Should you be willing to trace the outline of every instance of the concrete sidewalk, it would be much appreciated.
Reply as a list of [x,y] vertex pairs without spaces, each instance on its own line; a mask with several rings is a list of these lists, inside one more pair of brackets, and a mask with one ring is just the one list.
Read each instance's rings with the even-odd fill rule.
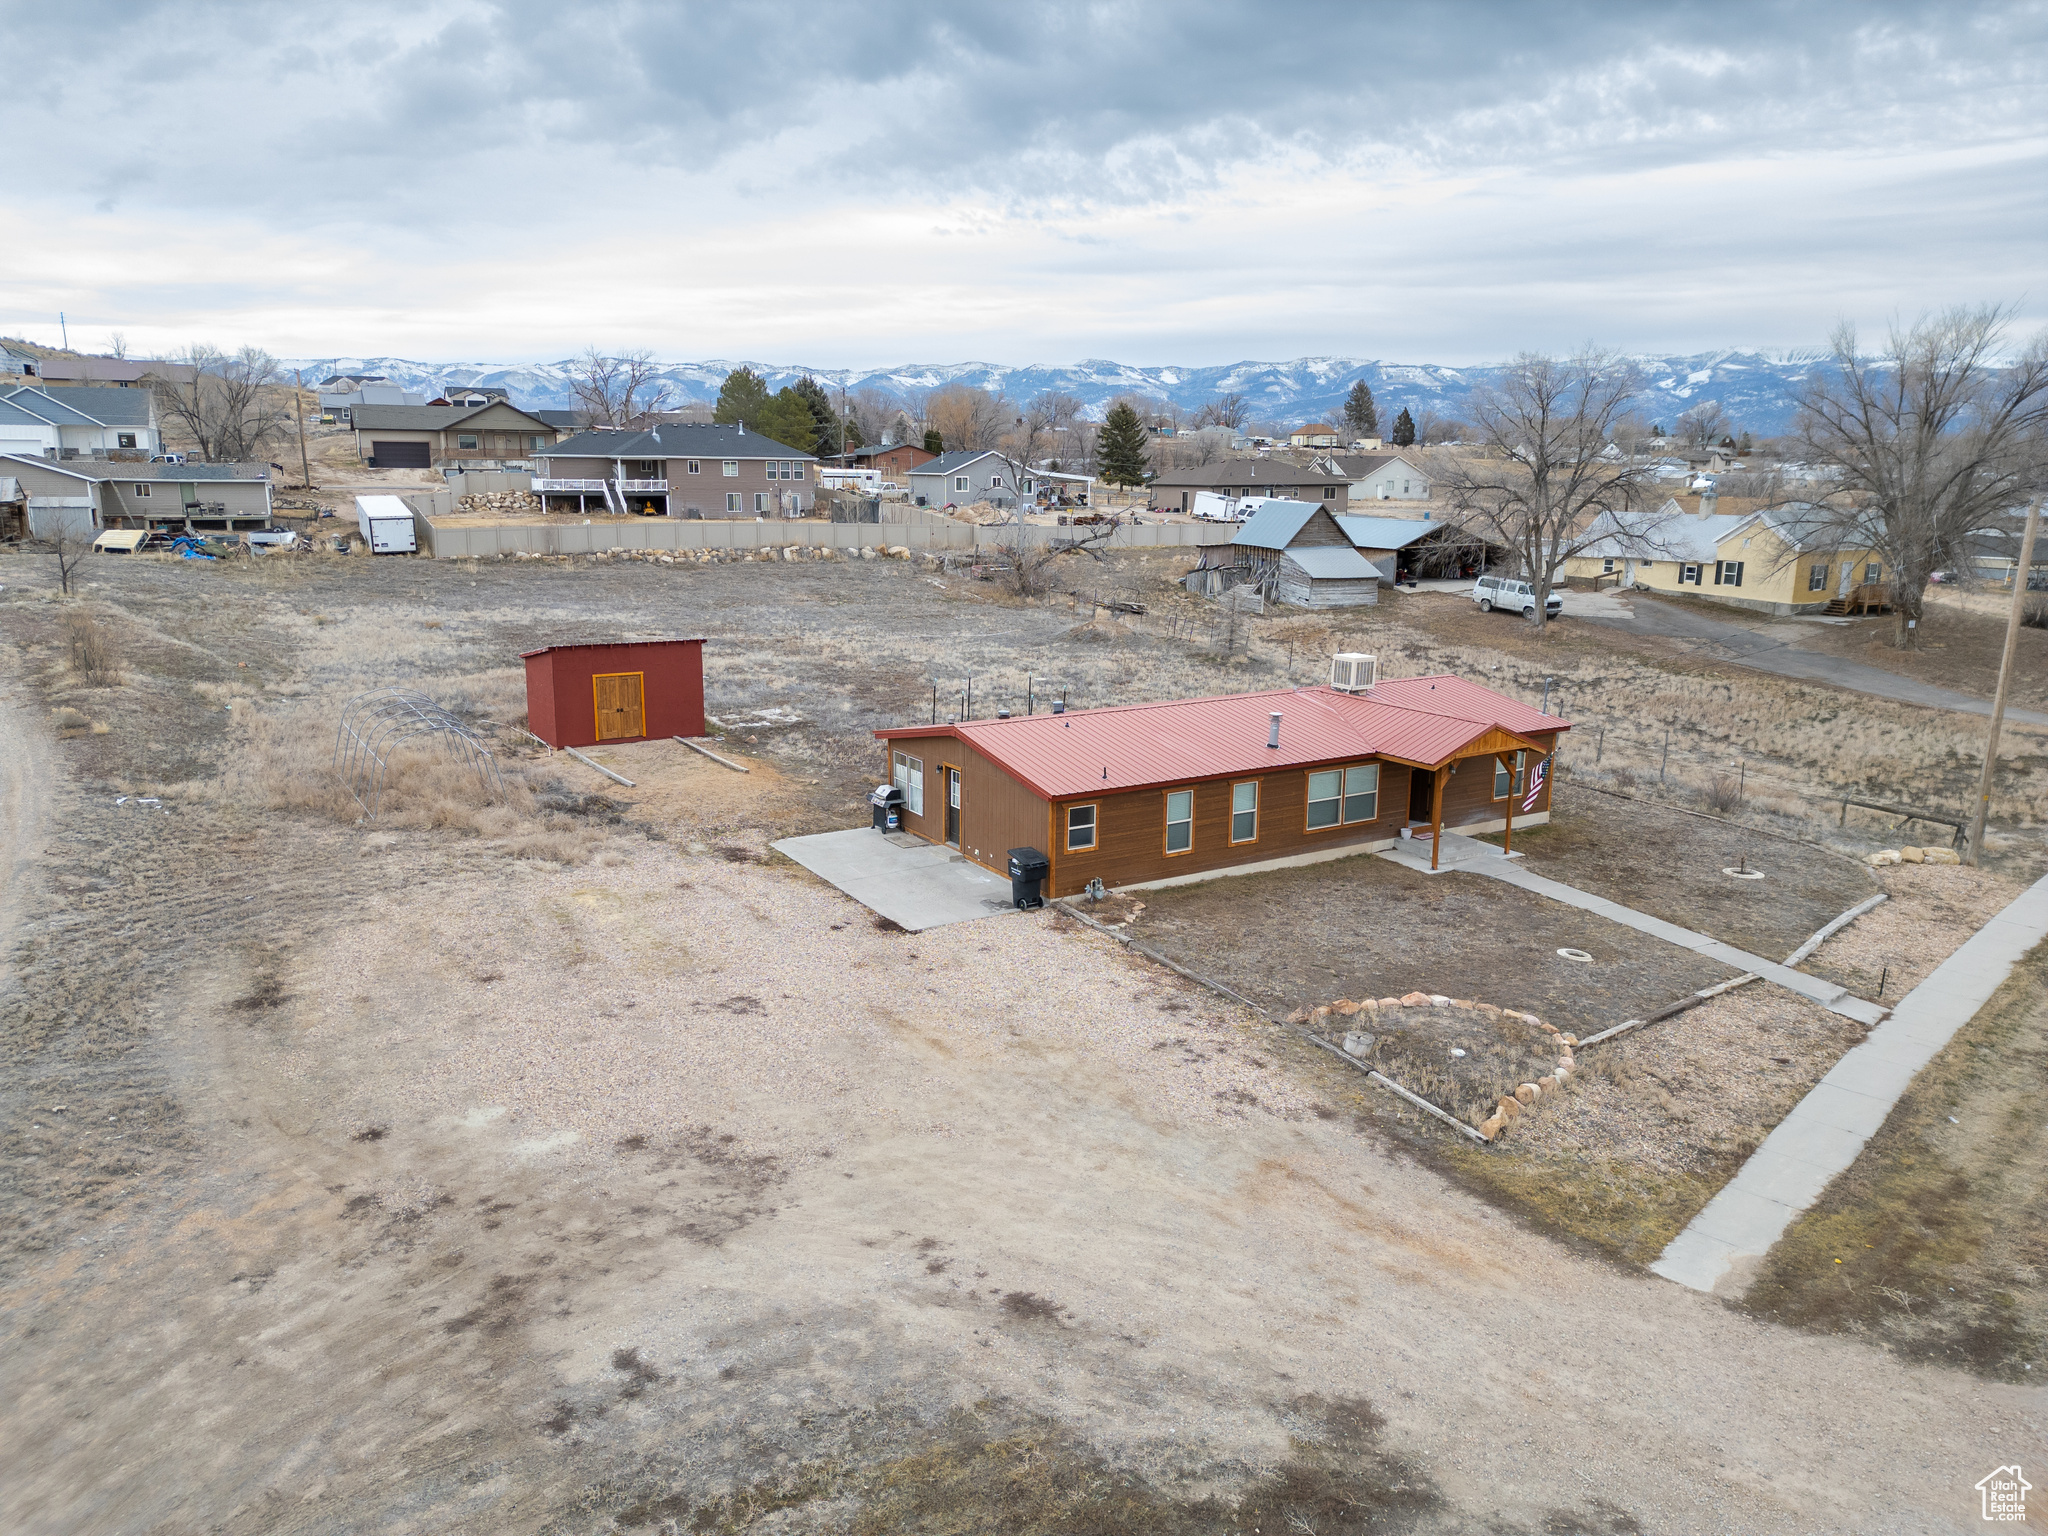
[[904,833],[887,835],[870,827],[780,840],[770,845],[868,908],[911,932],[1015,911],[1007,878],[1000,878],[950,850]]
[[[1437,873],[1459,870],[1496,879],[1644,933],[1715,960],[1739,972],[1750,972],[1866,1025],[1875,1025],[1887,1015],[1884,1007],[1854,996],[1839,985],[1744,951],[1732,945],[1534,873],[1493,845],[1445,832]],[[1379,857],[1430,874],[1430,841],[1424,836],[1382,851]]]
[[2043,878],[2006,907],[1900,1002],[1888,1020],[1842,1057],[1772,1132],[1736,1175],[1649,1266],[1654,1273],[1697,1290],[1735,1295],[1746,1289],[1755,1268],[1797,1215],[1811,1206],[1835,1177],[1848,1168],[1880,1127],[1912,1080],[2006,981],[2016,963],[2048,934],[2048,878]]

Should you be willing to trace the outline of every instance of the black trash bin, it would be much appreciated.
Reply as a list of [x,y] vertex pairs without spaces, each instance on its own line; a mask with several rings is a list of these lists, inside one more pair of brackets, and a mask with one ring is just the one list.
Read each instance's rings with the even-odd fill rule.
[[877,830],[891,833],[901,828],[901,818],[905,805],[905,797],[899,788],[890,784],[878,784],[868,797],[873,810],[873,826]]
[[1042,886],[1050,871],[1050,861],[1046,855],[1032,848],[1013,848],[1008,852],[1013,904],[1019,910],[1044,906]]

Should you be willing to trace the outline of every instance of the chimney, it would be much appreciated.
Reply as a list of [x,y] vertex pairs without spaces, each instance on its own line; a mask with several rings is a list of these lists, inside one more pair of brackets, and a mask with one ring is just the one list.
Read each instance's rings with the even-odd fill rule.
[[1267,744],[1269,749],[1277,749],[1280,744],[1280,733],[1282,714],[1276,711],[1271,713],[1269,717],[1269,739]]
[[1714,515],[1717,509],[1718,496],[1716,492],[1711,490],[1703,493],[1699,504],[1698,515],[1703,518]]

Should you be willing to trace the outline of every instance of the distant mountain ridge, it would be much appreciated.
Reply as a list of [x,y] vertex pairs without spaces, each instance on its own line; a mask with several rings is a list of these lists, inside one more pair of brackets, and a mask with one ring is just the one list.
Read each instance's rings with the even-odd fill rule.
[[[1305,357],[1286,362],[1244,361],[1223,366],[1145,367],[1092,358],[1070,366],[1011,366],[979,362],[915,364],[873,369],[831,369],[712,360],[664,365],[658,373],[683,400],[710,401],[733,368],[749,366],[777,390],[808,374],[834,390],[874,387],[900,395],[956,383],[1003,391],[1019,403],[1051,389],[1080,398],[1097,418],[1116,396],[1131,393],[1166,399],[1190,411],[1227,392],[1245,395],[1255,419],[1295,424],[1336,416],[1354,383],[1362,378],[1373,391],[1384,432],[1402,407],[1460,418],[1471,389],[1499,377],[1501,365],[1457,368],[1432,364],[1402,364],[1366,359]],[[1668,428],[1680,413],[1703,400],[1717,400],[1737,428],[1765,437],[1789,428],[1795,388],[1815,364],[1813,356],[1794,353],[1719,351],[1685,356],[1637,356],[1646,384],[1638,410]],[[406,388],[436,394],[456,385],[505,388],[515,403],[532,409],[573,407],[572,360],[533,364],[432,364],[391,357],[290,359],[285,366],[304,369],[309,381],[336,374],[379,373]]]

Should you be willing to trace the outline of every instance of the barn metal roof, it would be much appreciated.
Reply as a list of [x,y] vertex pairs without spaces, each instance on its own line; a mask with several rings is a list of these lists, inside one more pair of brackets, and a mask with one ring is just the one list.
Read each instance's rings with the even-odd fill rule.
[[1285,557],[1294,563],[1309,577],[1316,580],[1359,579],[1378,580],[1380,573],[1355,548],[1331,546],[1299,546],[1286,549]]
[[[1495,727],[1524,737],[1569,729],[1569,723],[1460,678],[1439,676],[1381,682],[1369,694],[1355,695],[1320,686],[1022,717],[880,730],[881,740],[944,737],[965,740],[1043,798],[1052,800],[1379,756],[1436,767]],[[1279,748],[1267,748],[1269,714],[1283,714]]]
[[651,639],[614,639],[560,642],[519,653],[522,659],[553,652],[582,649],[704,643],[704,637],[674,637]]
[[1339,525],[1357,549],[1400,550],[1446,525],[1426,519],[1353,515],[1348,514],[1337,518]]

